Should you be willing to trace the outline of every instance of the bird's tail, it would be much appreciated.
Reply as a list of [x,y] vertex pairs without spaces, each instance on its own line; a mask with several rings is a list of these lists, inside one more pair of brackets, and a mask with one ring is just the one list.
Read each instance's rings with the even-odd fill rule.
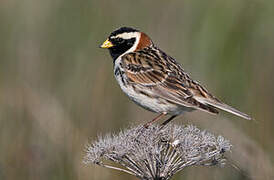
[[207,104],[214,107],[225,111],[233,114],[248,120],[251,120],[252,118],[246,114],[226,104],[219,102],[213,99],[203,98],[198,97],[200,98],[196,98],[196,100],[204,104]]

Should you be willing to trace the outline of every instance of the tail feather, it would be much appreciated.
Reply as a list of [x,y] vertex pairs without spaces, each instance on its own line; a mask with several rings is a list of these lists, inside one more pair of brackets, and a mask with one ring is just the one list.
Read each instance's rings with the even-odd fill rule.
[[203,98],[194,98],[198,101],[202,103],[207,104],[214,107],[225,111],[233,114],[248,120],[251,120],[252,118],[246,114],[226,104],[219,102],[216,101],[211,99]]

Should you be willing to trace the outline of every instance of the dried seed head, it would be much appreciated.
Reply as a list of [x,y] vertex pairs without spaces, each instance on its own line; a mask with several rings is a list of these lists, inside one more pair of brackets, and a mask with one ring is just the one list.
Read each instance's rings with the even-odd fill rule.
[[[171,125],[171,124],[162,128],[156,125],[152,125],[146,129],[141,126],[134,127],[120,132],[118,135],[111,135],[109,134],[104,137],[99,137],[97,141],[89,145],[88,145],[84,162],[87,164],[92,163],[111,168],[123,171],[136,176],[142,179],[168,179],[174,175],[177,172],[188,166],[199,165],[207,166],[212,165],[224,165],[225,161],[224,152],[231,150],[231,144],[221,136],[216,137],[212,134],[206,131],[202,131],[191,125],[185,126]],[[122,165],[125,169],[107,165],[105,162],[107,159]]]

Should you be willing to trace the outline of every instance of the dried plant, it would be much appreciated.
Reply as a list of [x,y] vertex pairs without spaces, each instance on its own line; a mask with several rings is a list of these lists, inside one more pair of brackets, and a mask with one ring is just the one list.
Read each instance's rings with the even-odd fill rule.
[[[193,125],[181,126],[171,124],[164,127],[153,125],[147,128],[139,126],[122,131],[117,135],[113,135],[109,134],[104,137],[100,137],[97,141],[89,145],[88,145],[84,162],[87,164],[91,163],[96,164],[101,166],[118,170],[131,174],[143,180],[164,180],[169,179],[176,173],[186,167],[200,165],[206,166],[215,165],[224,165],[225,161],[224,152],[231,150],[231,144],[221,136],[216,137],[212,134],[206,131],[202,131]],[[119,164],[124,167],[123,169],[118,167],[106,164],[106,160],[109,160]]]

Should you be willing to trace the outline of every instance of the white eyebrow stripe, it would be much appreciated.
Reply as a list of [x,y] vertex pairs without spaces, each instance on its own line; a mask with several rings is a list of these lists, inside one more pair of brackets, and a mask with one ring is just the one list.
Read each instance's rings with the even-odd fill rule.
[[139,36],[140,36],[140,32],[124,32],[126,33],[119,34],[114,37],[117,38],[130,39],[135,37],[135,38]]

